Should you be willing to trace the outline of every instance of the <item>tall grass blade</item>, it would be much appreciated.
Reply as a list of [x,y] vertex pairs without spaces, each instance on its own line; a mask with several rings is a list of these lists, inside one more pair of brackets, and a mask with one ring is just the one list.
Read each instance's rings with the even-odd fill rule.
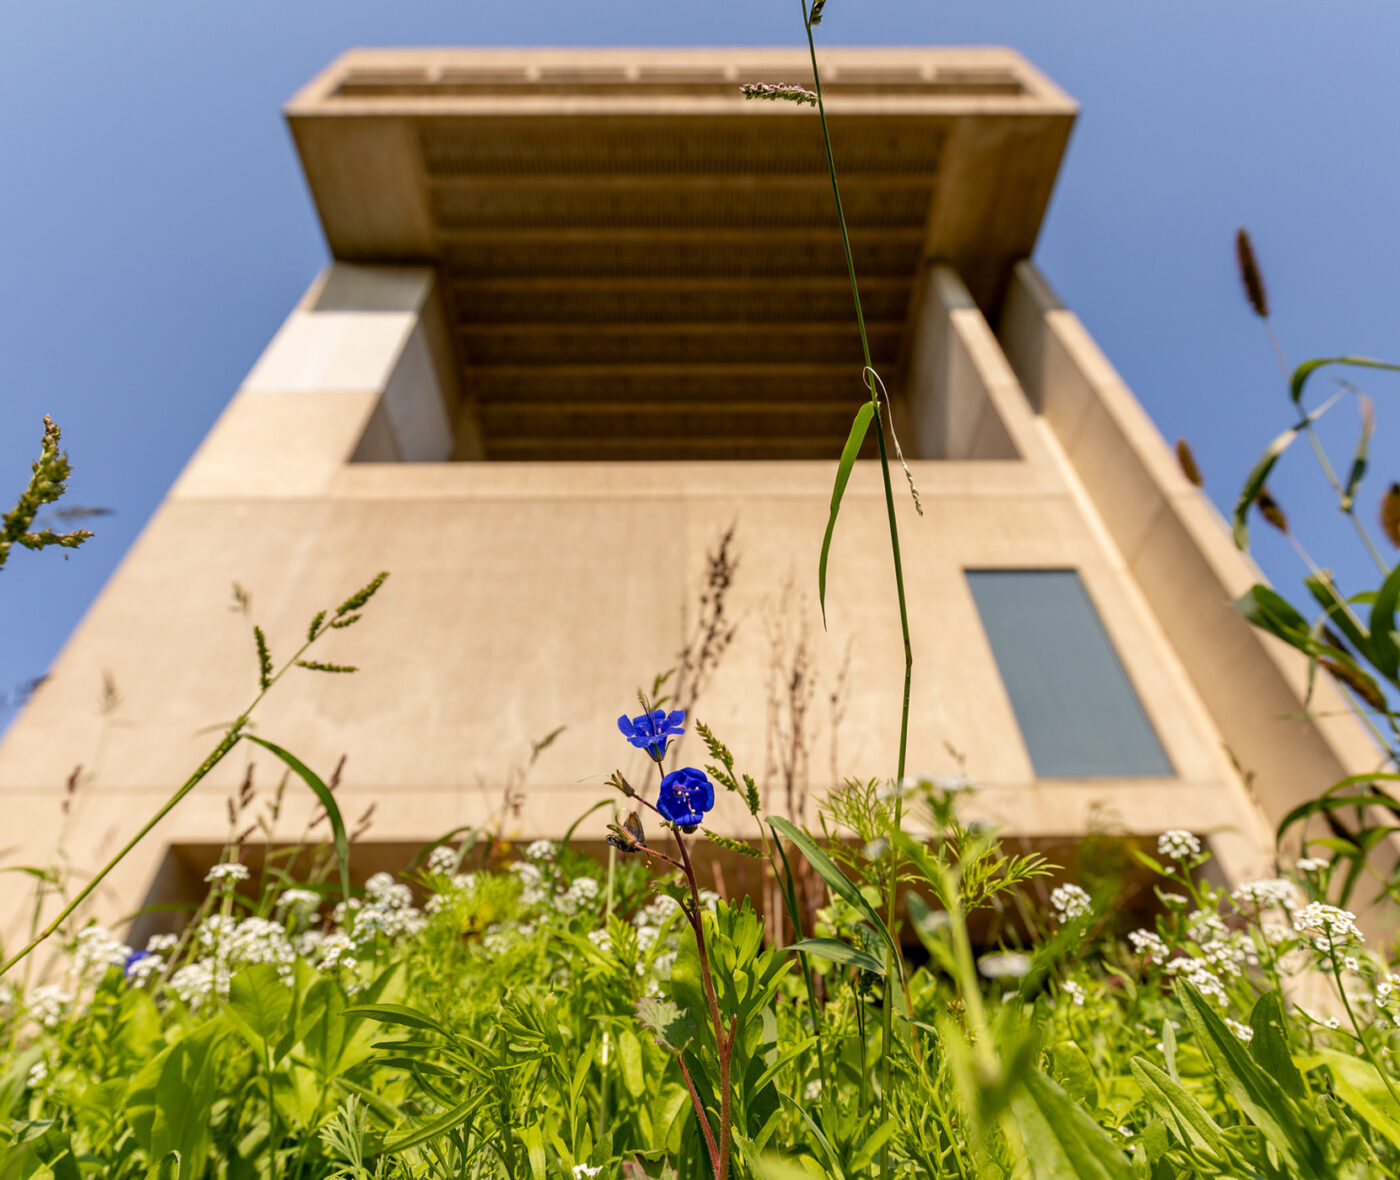
[[825,597],[829,549],[844,493],[855,462],[858,456],[873,417],[875,408],[873,402],[864,402],[857,412],[841,456],[832,493],[829,517],[821,549],[819,565],[819,599],[824,627],[826,626]]
[[344,899],[348,901],[351,893],[349,863],[349,845],[345,824],[333,794],[321,779],[303,763],[288,751],[269,741],[252,735],[244,735],[247,740],[265,748],[286,764],[297,776],[301,778],[317,797],[325,811],[332,829],[334,846],[338,863]]

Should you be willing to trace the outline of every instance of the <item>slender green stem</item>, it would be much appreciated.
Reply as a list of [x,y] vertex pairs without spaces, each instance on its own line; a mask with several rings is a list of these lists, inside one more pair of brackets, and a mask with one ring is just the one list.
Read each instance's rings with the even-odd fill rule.
[[1376,1058],[1362,1030],[1351,1006],[1341,976],[1341,969],[1334,946],[1329,946],[1329,956],[1338,990],[1356,1038],[1360,1044],[1367,1060],[1373,1067],[1396,1105],[1400,1108],[1400,1097],[1386,1072]]
[[248,706],[232,723],[220,741],[195,771],[105,865],[88,882],[50,923],[22,949],[0,965],[1,977],[50,937],[134,848],[172,809],[202,781],[239,741],[254,709],[281,678],[329,627],[323,627],[305,641],[290,659],[270,677]]
[[[865,364],[864,374],[875,411],[874,422],[886,503],[905,660],[896,783],[904,779],[913,663],[897,523],[881,409],[860,298],[852,251],[838,183],[812,31],[806,0],[800,0],[813,74],[813,80],[829,171]],[[888,1112],[891,1045],[893,1027],[893,997],[888,990],[895,985],[895,952],[887,947],[885,957],[886,996],[882,1008],[882,1037],[880,1115],[882,1123]],[[893,929],[898,874],[892,871],[887,898],[887,918]],[[880,1176],[889,1176],[889,1150],[887,1142],[881,1149]],[[901,820],[901,805],[896,801],[895,824],[897,829]],[[902,963],[898,966],[901,979],[903,975]]]

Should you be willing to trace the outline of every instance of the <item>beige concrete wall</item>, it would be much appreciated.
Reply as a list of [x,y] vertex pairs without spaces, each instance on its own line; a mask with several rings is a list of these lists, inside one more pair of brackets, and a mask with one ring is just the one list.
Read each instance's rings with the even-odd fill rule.
[[1307,719],[1307,661],[1290,648],[1248,624],[1230,604],[1263,577],[1251,561],[1236,550],[1224,524],[1205,495],[1185,478],[1167,444],[1076,317],[1062,305],[1031,263],[1017,266],[1001,320],[1000,339],[1031,401],[1061,447],[1111,541],[1220,732],[1220,739],[1254,781],[1254,793],[1271,824],[1345,775],[1378,770],[1380,753],[1329,678],[1318,677],[1310,707],[1316,715]]
[[[411,845],[497,813],[502,789],[535,740],[560,724],[569,728],[538,760],[507,831],[556,838],[598,797],[615,766],[641,780],[647,766],[619,740],[613,721],[682,649],[704,574],[706,551],[733,521],[741,560],[728,607],[738,635],[697,709],[755,775],[764,775],[771,626],[809,642],[818,683],[811,716],[811,785],[819,791],[841,775],[893,776],[903,667],[881,482],[875,463],[857,464],[834,537],[824,633],[815,600],[817,558],[835,462],[593,464],[349,462],[374,447],[430,448],[439,438],[431,367],[412,351],[433,298],[427,272],[337,268],[289,319],[72,637],[45,683],[0,745],[0,793],[23,824],[13,859],[44,864],[52,845],[62,784],[76,762],[86,767],[68,844],[76,863],[93,867],[181,782],[257,688],[251,624],[262,625],[278,658],[298,644],[310,618],[386,568],[392,576],[357,627],[330,635],[316,658],[361,667],[354,677],[295,671],[260,708],[255,733],[287,746],[324,775],[346,753],[342,807],[349,818],[377,803],[371,839]],[[995,338],[951,271],[933,275],[925,318],[951,339],[944,369],[964,397],[993,407],[1020,460],[911,461],[926,512],[918,518],[901,486],[899,508],[915,657],[909,767],[951,773],[950,742],[985,786],[972,811],[1022,836],[1066,836],[1104,825],[1142,835],[1179,825],[1214,834],[1232,876],[1262,869],[1268,833],[1231,771],[1201,697],[1050,430],[1035,415]],[[967,566],[1077,568],[1179,776],[1173,780],[1035,780],[962,572]],[[116,878],[101,907],[109,915],[134,909],[168,845],[223,839],[225,799],[253,757],[265,789],[276,777],[267,757],[241,748],[174,812]],[[834,769],[828,698],[850,653]],[[94,707],[104,672],[115,678],[122,700],[106,717]],[[293,788],[283,824],[293,836],[310,803]],[[228,609],[233,581],[252,592],[248,616]],[[748,821],[722,803],[719,826],[742,836]],[[354,300],[328,299],[352,279],[363,288]],[[598,816],[579,837],[601,836]]]

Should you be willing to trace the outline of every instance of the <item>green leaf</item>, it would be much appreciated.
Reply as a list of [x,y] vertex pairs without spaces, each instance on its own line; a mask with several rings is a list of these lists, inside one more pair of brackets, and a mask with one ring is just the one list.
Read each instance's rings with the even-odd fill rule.
[[1194,988],[1183,983],[1176,989],[1199,1047],[1211,1062],[1216,1077],[1250,1120],[1293,1168],[1309,1175],[1327,1175],[1325,1153],[1304,1124],[1300,1107],[1290,1101],[1280,1085],[1255,1063],[1238,1039]]
[[852,966],[883,977],[885,973],[884,964],[866,951],[860,950],[840,940],[827,938],[814,938],[800,941],[784,949],[812,955],[846,966]]
[[1309,635],[1309,626],[1306,619],[1289,603],[1268,586],[1257,584],[1233,602],[1234,609],[1251,623],[1296,647],[1300,647],[1307,642]]
[[1131,1060],[1131,1070],[1149,1104],[1188,1148],[1205,1151],[1222,1160],[1228,1157],[1226,1145],[1220,1128],[1199,1103],[1179,1082],[1141,1057]]
[[629,1028],[623,1028],[618,1037],[618,1054],[624,1085],[633,1098],[641,1098],[645,1092],[641,1046],[634,1032]]
[[1372,1128],[1400,1147],[1400,1109],[1373,1067],[1361,1057],[1325,1049],[1302,1062],[1310,1070],[1324,1064],[1331,1071],[1337,1094]]
[[860,912],[889,948],[897,963],[900,959],[900,952],[886,926],[868,900],[812,838],[783,817],[770,816],[765,819],[769,826],[796,846],[819,876],[825,881],[834,893]]
[[[1276,831],[1276,841],[1281,842],[1289,828],[1315,814],[1339,810],[1345,807],[1363,806],[1373,804],[1394,808],[1400,807],[1399,803],[1374,785],[1376,781],[1400,781],[1400,774],[1392,772],[1349,776],[1335,784],[1320,796],[1297,806],[1284,816]],[[1344,794],[1348,789],[1359,786],[1370,789],[1360,794]]]
[[1233,518],[1233,532],[1235,543],[1240,550],[1248,550],[1248,511],[1258,497],[1278,460],[1299,434],[1299,427],[1291,427],[1274,438],[1249,473],[1237,501]]
[[1251,470],[1242,489],[1234,511],[1233,524],[1234,539],[1238,548],[1245,551],[1248,547],[1248,511],[1263,490],[1269,475],[1281,456],[1301,432],[1328,411],[1336,402],[1340,394],[1330,399],[1302,419],[1299,423],[1276,436],[1269,445],[1260,459]]
[[214,1058],[222,1033],[218,1022],[211,1022],[174,1045],[161,1070],[154,1092],[154,1117],[151,1124],[149,1156],[159,1160],[174,1152],[180,1157],[182,1180],[196,1180],[203,1175],[209,1158],[212,1133],[212,1109],[217,1096],[221,1071]]
[[675,1053],[682,1053],[689,1044],[694,1034],[693,1025],[675,1002],[657,997],[645,997],[636,1003],[636,1013],[639,1020],[655,1034],[659,1045]]
[[432,1031],[450,1039],[450,1034],[440,1023],[419,1010],[396,1004],[369,1004],[349,1006],[343,1010],[346,1017],[361,1016],[383,1023],[407,1026]]
[[396,1154],[443,1135],[471,1117],[476,1111],[491,1095],[491,1090],[483,1088],[462,1103],[431,1122],[421,1125],[411,1132],[385,1143],[380,1150],[383,1154]]
[[520,1139],[525,1146],[533,1180],[545,1180],[547,1166],[542,1129],[538,1122],[534,1122],[520,1128]]
[[332,829],[335,850],[340,871],[343,898],[348,901],[350,896],[349,849],[345,825],[334,796],[322,780],[291,753],[269,741],[249,734],[243,734],[245,739],[265,748],[281,760],[304,781],[317,797],[325,811]]
[[1012,1104],[1025,1146],[1032,1176],[1056,1180],[1132,1180],[1132,1166],[1107,1133],[1053,1081],[1037,1070],[1025,1076],[1023,1091],[1013,1099]]
[[1249,1044],[1250,1054],[1262,1069],[1276,1080],[1285,1093],[1295,1098],[1306,1098],[1307,1088],[1290,1054],[1282,1008],[1277,993],[1269,992],[1261,995],[1251,1011],[1249,1022],[1254,1035]]
[[256,1045],[268,1045],[282,1033],[284,1023],[291,1011],[293,1000],[292,989],[282,980],[274,964],[260,963],[247,966],[232,977],[229,993],[229,1008],[244,1035]]
[[1315,371],[1324,366],[1339,364],[1390,371],[1400,371],[1400,365],[1391,364],[1360,356],[1342,356],[1338,357],[1312,359],[1299,364],[1294,371],[1291,380],[1291,396],[1294,403],[1300,403],[1306,383]]
[[1355,502],[1355,495],[1368,465],[1369,442],[1374,429],[1374,411],[1371,399],[1364,394],[1358,394],[1361,422],[1361,430],[1351,469],[1339,504],[1343,511],[1350,512]]
[[1400,653],[1395,642],[1395,616],[1397,601],[1400,596],[1400,562],[1389,573],[1378,592],[1370,617],[1371,647],[1371,661],[1384,676],[1394,681],[1400,669]]
[[148,1180],[180,1180],[181,1172],[181,1156],[179,1151],[171,1150],[164,1155],[155,1166],[148,1170]]
[[1371,659],[1370,637],[1358,627],[1354,613],[1338,593],[1329,572],[1305,578],[1305,584],[1315,599],[1326,610],[1326,622],[1335,624],[1355,651],[1367,659]]
[[819,601],[822,613],[824,628],[826,623],[825,608],[825,598],[827,567],[829,550],[842,499],[854,465],[873,417],[875,407],[872,400],[863,403],[857,412],[841,455],[832,493],[829,517],[822,545],[819,564]]

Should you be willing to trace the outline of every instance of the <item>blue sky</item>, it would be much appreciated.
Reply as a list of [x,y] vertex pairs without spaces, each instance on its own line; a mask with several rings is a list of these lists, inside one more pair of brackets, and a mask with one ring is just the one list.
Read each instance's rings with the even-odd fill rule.
[[[11,505],[37,449],[43,413],[57,418],[76,469],[69,500],[117,510],[73,556],[19,552],[0,573],[0,692],[42,674],[326,254],[279,107],[337,53],[352,45],[501,44],[797,44],[802,34],[797,0],[431,2],[424,0],[65,1],[6,5],[0,19],[0,262],[0,504]],[[1397,218],[1400,6],[1390,0],[1303,3],[1299,0],[992,0],[954,5],[925,0],[828,0],[822,44],[1012,44],[1081,102],[1081,113],[1036,256],[1169,438],[1191,438],[1217,504],[1227,509],[1251,462],[1288,420],[1287,400],[1265,339],[1240,296],[1230,244],[1237,225],[1250,225],[1266,272],[1278,331],[1290,360],[1344,351],[1400,359],[1400,222]],[[1373,575],[1300,449],[1273,486],[1313,552],[1356,588]],[[1360,510],[1371,523],[1383,484],[1400,476],[1394,453],[1400,379],[1359,375],[1378,402],[1372,478]],[[1300,567],[1285,543],[1260,528],[1257,555],[1274,581],[1292,592]],[[1357,415],[1343,405],[1329,430],[1346,462]]]

